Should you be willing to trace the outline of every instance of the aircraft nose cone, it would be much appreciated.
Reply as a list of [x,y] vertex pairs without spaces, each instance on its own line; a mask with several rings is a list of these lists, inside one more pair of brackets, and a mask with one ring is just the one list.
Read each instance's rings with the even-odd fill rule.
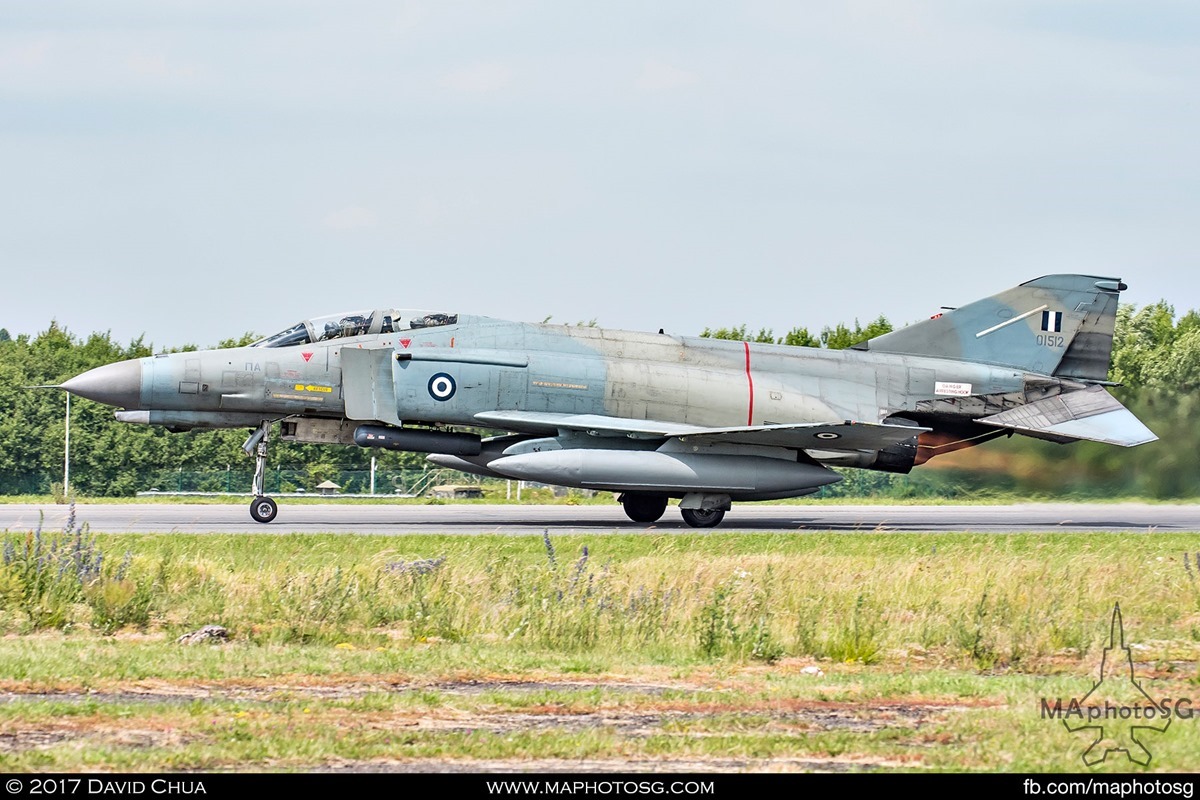
[[62,388],[75,395],[110,405],[130,409],[139,409],[142,384],[142,366],[139,360],[129,360],[95,368],[68,380],[62,384]]

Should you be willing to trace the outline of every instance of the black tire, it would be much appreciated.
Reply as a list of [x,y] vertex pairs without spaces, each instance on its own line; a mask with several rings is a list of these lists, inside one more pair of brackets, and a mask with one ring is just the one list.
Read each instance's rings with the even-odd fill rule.
[[686,524],[694,528],[710,528],[715,527],[721,523],[726,512],[720,509],[703,510],[697,509],[686,509],[681,509],[681,514]]
[[276,503],[273,499],[264,496],[255,498],[250,507],[250,513],[253,519],[261,523],[269,523],[275,518],[278,512],[278,507]]
[[661,518],[665,511],[669,500],[666,495],[627,493],[622,496],[621,501],[625,512],[631,520],[641,523],[650,523],[655,522]]

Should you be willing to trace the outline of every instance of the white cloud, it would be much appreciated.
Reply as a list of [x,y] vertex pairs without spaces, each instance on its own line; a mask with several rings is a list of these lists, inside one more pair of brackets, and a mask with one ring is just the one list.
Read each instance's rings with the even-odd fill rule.
[[375,227],[378,220],[377,215],[372,210],[358,206],[349,206],[329,213],[322,221],[322,226],[332,230],[345,231]]
[[444,87],[457,91],[479,93],[493,92],[505,88],[512,80],[512,70],[504,64],[491,63],[476,65],[457,70],[443,77],[439,82]]
[[647,61],[635,82],[636,88],[643,91],[667,91],[681,88],[695,84],[699,78],[693,73],[661,62]]

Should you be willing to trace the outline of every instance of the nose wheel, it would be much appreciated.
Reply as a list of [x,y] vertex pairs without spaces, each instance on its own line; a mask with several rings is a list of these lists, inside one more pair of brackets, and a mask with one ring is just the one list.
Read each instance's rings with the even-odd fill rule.
[[252,518],[261,523],[269,523],[274,519],[278,512],[278,507],[275,501],[268,497],[263,496],[255,498],[250,507],[250,511]]
[[242,449],[249,455],[253,453],[256,463],[252,489],[254,497],[250,507],[251,518],[261,523],[270,523],[278,514],[278,506],[274,500],[265,496],[265,474],[271,421],[264,421],[247,440]]

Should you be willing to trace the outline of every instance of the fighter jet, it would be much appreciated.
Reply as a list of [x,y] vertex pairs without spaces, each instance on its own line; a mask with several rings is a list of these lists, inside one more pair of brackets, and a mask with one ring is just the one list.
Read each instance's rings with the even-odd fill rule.
[[1064,274],[1042,277],[839,351],[583,327],[524,323],[477,316],[384,308],[308,319],[245,347],[157,355],[98,367],[61,384],[70,393],[121,408],[116,419],[182,431],[219,428],[253,428],[243,448],[256,459],[251,515],[264,524],[277,517],[277,504],[263,492],[271,429],[288,440],[421,452],[436,464],[485,476],[615,492],[630,520],[656,522],[676,497],[685,523],[701,529],[718,525],[734,501],[772,500],[806,495],[842,478],[832,466],[906,473],[931,457],[1015,433],[1060,442],[1091,440],[1129,447],[1154,440],[1156,436],[1106,391],[1117,303],[1125,284],[1114,278]]

